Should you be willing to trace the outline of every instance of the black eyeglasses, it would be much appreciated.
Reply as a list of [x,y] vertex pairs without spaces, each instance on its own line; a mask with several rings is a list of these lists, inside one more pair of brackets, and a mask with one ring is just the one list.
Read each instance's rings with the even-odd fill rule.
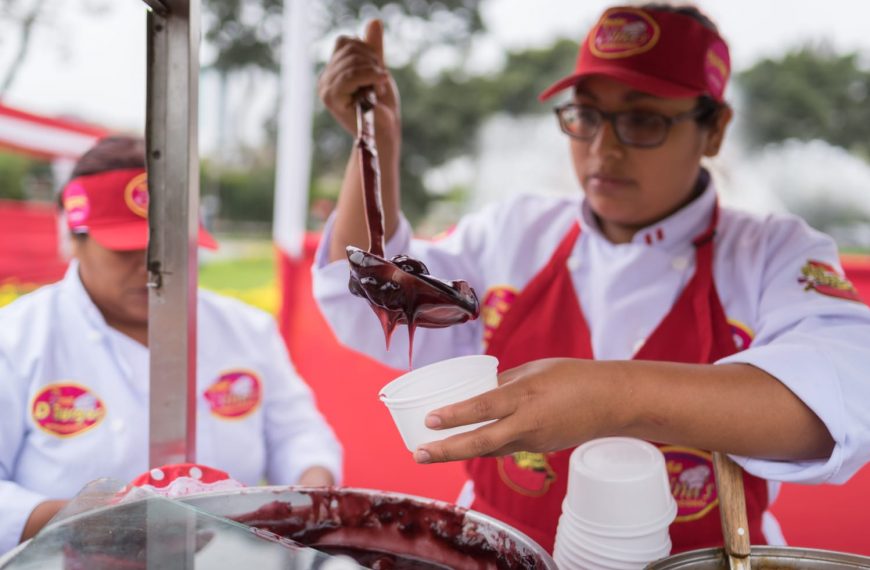
[[554,108],[562,131],[573,138],[584,141],[590,141],[596,136],[605,120],[609,121],[620,143],[624,145],[645,148],[652,148],[663,144],[673,124],[698,117],[708,110],[701,107],[673,116],[669,116],[653,112],[639,111],[629,111],[609,113],[590,106],[574,103],[568,103]]

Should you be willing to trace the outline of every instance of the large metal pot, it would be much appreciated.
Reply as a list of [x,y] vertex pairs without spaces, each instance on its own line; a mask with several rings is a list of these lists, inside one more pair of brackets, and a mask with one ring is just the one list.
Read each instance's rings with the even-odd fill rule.
[[[556,564],[545,549],[524,534],[493,518],[443,502],[398,493],[348,488],[336,489],[269,487],[258,487],[229,492],[221,492],[191,496],[181,500],[198,509],[277,533],[312,546],[334,545],[389,551],[422,559],[454,568],[470,567],[461,557],[475,560],[474,565],[479,568],[519,568],[556,570]],[[280,512],[280,505],[288,506],[289,510],[284,518],[293,522],[289,525],[271,524],[268,519],[250,515],[257,512]]]
[[[70,516],[46,528],[32,540],[4,556],[0,567],[18,570],[119,570],[162,568],[271,569],[321,569],[330,558],[318,551],[330,554],[352,554],[364,566],[376,568],[400,563],[414,567],[486,570],[530,569],[557,570],[548,552],[525,535],[489,517],[447,503],[395,493],[368,490],[285,487],[260,487],[188,496],[178,500],[192,508],[183,508],[179,503],[157,497],[95,508]],[[300,549],[298,542],[318,549]]]
[[[821,550],[791,547],[765,546],[752,546],[750,560],[752,570],[833,570],[870,569],[870,558],[857,555]],[[682,553],[654,562],[647,566],[647,570],[726,570],[730,567],[724,549],[704,549]]]

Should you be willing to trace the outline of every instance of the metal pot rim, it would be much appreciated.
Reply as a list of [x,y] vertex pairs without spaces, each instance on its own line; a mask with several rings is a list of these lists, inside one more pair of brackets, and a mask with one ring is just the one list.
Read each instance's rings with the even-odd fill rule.
[[[855,554],[819,549],[788,546],[751,546],[751,561],[754,565],[757,558],[766,558],[787,563],[791,561],[802,562],[801,568],[808,568],[802,564],[808,562],[833,563],[842,564],[852,568],[870,569],[870,557]],[[723,548],[708,548],[681,553],[659,560],[648,565],[646,570],[677,570],[684,569],[688,570],[696,567],[700,564],[718,560],[722,560],[723,568],[727,568],[726,556]]]

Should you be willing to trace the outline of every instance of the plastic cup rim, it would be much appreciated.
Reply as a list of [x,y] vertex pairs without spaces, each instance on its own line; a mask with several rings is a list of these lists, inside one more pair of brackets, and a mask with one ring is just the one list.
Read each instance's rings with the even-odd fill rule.
[[480,388],[475,390],[450,392],[439,396],[439,397],[412,402],[402,403],[395,403],[388,401],[382,400],[383,404],[389,409],[394,410],[406,410],[424,408],[435,409],[439,407],[466,400],[480,394],[485,392],[486,383],[474,386],[474,388]]
[[378,395],[381,400],[386,399],[399,402],[402,401],[424,398],[435,395],[467,385],[476,383],[491,377],[491,375],[487,373],[460,382],[454,383],[424,395],[415,396],[393,397],[386,393],[385,393],[383,387]]
[[442,397],[472,387],[476,387],[489,381],[491,377],[487,375],[483,375],[474,379],[452,385],[434,392],[421,396],[406,397],[400,398],[393,398],[387,395],[382,392],[378,394],[379,399],[385,404],[389,406],[410,404],[414,405]]
[[[408,381],[407,376],[416,373],[421,373],[424,371],[434,369],[443,365],[447,362],[453,362],[461,360],[474,360],[489,361],[492,366],[493,371],[497,374],[498,360],[496,357],[489,355],[481,355],[469,355],[442,360],[427,365],[407,372],[389,382],[380,389],[379,396],[390,398],[388,394],[391,386],[404,384]],[[452,388],[456,384],[452,384],[438,391]],[[480,374],[483,377],[489,377],[489,372]],[[409,382],[416,382],[412,378]],[[409,398],[417,398],[413,396]],[[397,400],[404,398],[396,398]]]

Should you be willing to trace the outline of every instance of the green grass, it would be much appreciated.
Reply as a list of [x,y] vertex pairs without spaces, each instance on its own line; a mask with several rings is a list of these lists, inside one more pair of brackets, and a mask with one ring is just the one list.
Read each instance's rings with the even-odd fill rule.
[[203,265],[199,272],[199,282],[202,287],[214,290],[244,290],[262,287],[274,282],[275,278],[275,259],[271,256],[224,261],[216,261]]

